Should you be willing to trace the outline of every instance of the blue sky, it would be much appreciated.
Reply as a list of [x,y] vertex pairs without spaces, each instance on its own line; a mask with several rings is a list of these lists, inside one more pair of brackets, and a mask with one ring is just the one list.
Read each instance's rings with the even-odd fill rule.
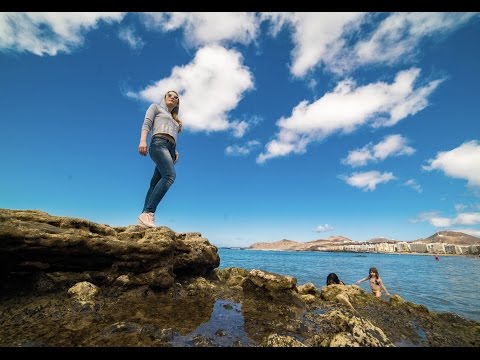
[[217,246],[245,246],[255,242],[286,239],[307,241],[341,235],[360,242],[379,236],[408,241],[430,236],[438,230],[457,230],[480,237],[480,16],[476,13],[73,13],[0,13],[0,159],[2,166],[0,181],[0,207],[14,209],[38,209],[54,215],[77,217],[116,226],[136,223],[153,169],[152,159],[138,155],[139,136],[145,112],[151,102],[158,102],[167,90],[176,89],[180,95],[180,115],[185,127],[178,139],[177,179],[156,211],[157,225],[165,225],[178,232],[199,232]]

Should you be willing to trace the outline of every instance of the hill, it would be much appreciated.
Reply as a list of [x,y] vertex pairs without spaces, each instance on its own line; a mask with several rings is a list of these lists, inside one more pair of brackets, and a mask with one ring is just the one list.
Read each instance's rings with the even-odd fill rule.
[[307,242],[304,243],[285,239],[278,241],[269,243],[265,242],[254,243],[248,247],[248,249],[269,250],[286,250],[307,251],[316,250],[319,248],[336,245],[346,244],[349,243],[353,243],[353,241],[345,237],[341,236],[331,236],[327,239],[320,239]]
[[[261,242],[250,245],[247,249],[268,250],[284,250],[307,251],[323,250],[328,247],[333,246],[353,244],[359,245],[363,243],[352,241],[351,239],[337,235],[335,236],[331,236],[327,239],[320,239],[307,242],[299,242],[285,239],[274,242]],[[449,231],[439,231],[427,238],[424,238],[413,241],[410,243],[441,243],[459,245],[480,245],[480,238],[475,237],[461,232]],[[388,243],[393,244],[401,241],[380,237],[371,239],[366,242],[368,244]]]
[[415,243],[445,243],[457,245],[480,245],[480,238],[475,237],[461,232],[449,231],[440,231],[424,239],[419,239],[412,242]]

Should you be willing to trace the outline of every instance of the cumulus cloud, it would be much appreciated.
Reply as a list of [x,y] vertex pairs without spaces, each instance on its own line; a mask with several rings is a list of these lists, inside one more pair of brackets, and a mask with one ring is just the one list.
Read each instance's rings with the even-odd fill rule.
[[191,13],[183,12],[171,12],[169,13],[145,13],[140,16],[147,28],[159,30],[165,32],[183,29],[186,41],[189,45],[198,46],[236,42],[244,44],[248,44],[256,38],[260,23],[259,19],[255,13],[235,12],[210,12],[206,13],[198,12]]
[[233,156],[245,156],[251,153],[251,151],[258,147],[260,144],[260,142],[256,140],[251,140],[253,141],[249,141],[242,145],[232,145],[228,146],[225,150],[225,154]]
[[312,69],[322,65],[326,70],[339,74],[348,73],[361,66],[372,64],[385,64],[389,65],[413,59],[418,52],[423,40],[429,38],[439,38],[447,35],[465,24],[473,18],[478,17],[478,13],[439,12],[420,13],[422,12],[385,14],[383,13],[265,13],[261,15],[261,19],[270,21],[270,33],[275,37],[283,27],[291,29],[293,43],[291,73],[297,77],[303,77]]
[[426,212],[419,214],[416,220],[419,221],[428,222],[432,225],[436,227],[440,227],[445,228],[450,227],[456,225],[464,225],[468,226],[480,224],[480,212],[463,212],[457,213],[456,217],[445,217],[439,216],[437,212]]
[[179,117],[183,120],[184,128],[194,131],[220,131],[231,130],[234,136],[243,136],[249,124],[243,120],[228,120],[228,112],[235,108],[242,98],[244,93],[254,87],[252,74],[242,62],[243,58],[240,53],[234,50],[228,50],[219,46],[207,46],[198,50],[193,60],[187,65],[174,67],[169,77],[160,80],[137,93],[127,92],[128,96],[145,100],[151,102],[159,103],[166,92],[173,89],[179,92],[180,98],[180,106]]
[[422,193],[423,191],[422,187],[413,179],[408,179],[403,185],[410,187],[419,193]]
[[360,188],[366,191],[371,191],[375,190],[377,185],[382,183],[386,183],[397,178],[390,172],[381,173],[378,171],[369,171],[367,172],[355,172],[348,176],[340,176],[341,179],[351,186]]
[[321,233],[322,232],[326,232],[334,230],[334,228],[327,224],[323,225],[316,226],[318,227],[313,231]]
[[374,63],[383,63],[390,64],[413,57],[417,52],[422,40],[429,37],[446,35],[466,23],[471,19],[479,15],[475,13],[443,12],[417,12],[411,13],[404,12],[392,14],[383,20],[368,39],[359,41],[354,47],[353,54],[350,54],[343,59],[345,62],[349,63],[351,67]]
[[449,151],[439,152],[435,158],[428,160],[429,164],[422,167],[423,169],[428,171],[437,170],[443,171],[446,176],[468,180],[468,185],[476,187],[480,186],[480,145],[478,141],[473,140],[464,143],[460,146]]
[[370,143],[361,148],[349,152],[347,158],[341,160],[343,163],[354,167],[366,165],[370,161],[378,161],[383,160],[390,156],[412,155],[415,151],[415,150],[407,145],[407,139],[398,134],[385,136],[384,140],[374,145]]
[[[279,129],[274,139],[265,145],[265,151],[257,157],[257,162],[262,163],[271,158],[288,155],[292,153],[301,154],[305,152],[308,144],[314,141],[319,141],[336,132],[350,133],[359,127],[368,124],[374,127],[383,127],[392,126],[403,119],[420,111],[428,105],[427,98],[443,80],[439,79],[431,81],[424,85],[415,87],[415,83],[420,73],[420,69],[412,68],[398,73],[391,84],[383,82],[372,83],[362,86],[358,86],[351,80],[345,80],[339,83],[333,91],[326,94],[311,104],[306,100],[301,101],[292,111],[291,116],[280,118],[276,123]],[[383,147],[391,146],[387,144],[381,146],[378,150],[378,156],[383,156]]]
[[127,43],[131,48],[135,50],[140,49],[144,46],[144,42],[143,41],[140,37],[135,34],[135,30],[131,27],[126,27],[119,30],[119,38],[123,41]]
[[291,71],[294,76],[298,77],[302,77],[311,69],[320,64],[331,62],[338,51],[345,45],[345,41],[342,37],[351,30],[357,28],[364,15],[363,13],[334,12],[324,13],[318,13],[311,12],[307,13],[266,13],[262,14],[261,19],[271,21],[271,33],[275,36],[285,25],[293,28],[292,39],[294,43],[294,48],[292,52],[292,60]]
[[480,229],[462,228],[456,228],[450,230],[460,232],[473,236],[478,237],[480,237]]
[[98,13],[88,12],[81,12],[67,13],[63,12],[45,13],[39,12],[37,13],[0,13],[0,50],[5,51],[26,52],[30,52],[39,56],[48,55],[54,56],[61,52],[65,53],[69,53],[83,44],[85,34],[90,31],[96,28],[101,21],[109,23],[121,21],[124,16],[124,13],[114,13],[102,12]]

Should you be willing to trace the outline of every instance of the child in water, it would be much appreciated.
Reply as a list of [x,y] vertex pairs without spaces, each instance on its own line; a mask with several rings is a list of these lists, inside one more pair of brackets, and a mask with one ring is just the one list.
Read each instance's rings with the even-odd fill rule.
[[354,283],[354,284],[358,284],[365,281],[369,280],[372,292],[376,297],[381,297],[381,289],[385,290],[386,295],[390,296],[389,292],[388,291],[384,285],[379,275],[378,271],[375,267],[371,267],[369,270],[369,275]]
[[339,280],[339,279],[336,273],[329,273],[327,277],[326,283],[327,287],[329,285],[338,284],[345,285],[343,281]]

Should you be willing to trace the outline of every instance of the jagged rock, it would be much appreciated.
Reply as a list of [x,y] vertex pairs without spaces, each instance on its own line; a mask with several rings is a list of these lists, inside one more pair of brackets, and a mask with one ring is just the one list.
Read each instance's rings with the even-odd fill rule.
[[[111,227],[78,219],[53,217],[41,211],[0,210],[0,311],[2,322],[0,329],[0,346],[274,346],[463,346],[480,347],[480,323],[456,315],[431,312],[424,306],[406,302],[399,296],[392,296],[389,302],[377,298],[356,286],[333,285],[322,288],[321,295],[310,283],[296,287],[296,278],[261,271],[236,268],[214,270],[218,265],[217,249],[198,233],[177,233],[166,227],[146,229],[137,226]],[[88,306],[70,300],[66,290],[76,283],[85,281],[98,285],[102,291],[95,292],[93,285],[82,285],[87,291],[82,299]],[[7,292],[5,284],[12,285]]]
[[211,296],[212,293],[215,289],[215,285],[211,282],[202,277],[196,277],[186,286],[186,290],[190,292],[192,295],[207,296]]
[[219,280],[223,282],[230,286],[239,286],[244,280],[248,275],[248,271],[242,268],[230,267],[231,268],[217,269],[216,268],[215,272]]
[[266,342],[266,346],[269,347],[305,347],[305,345],[299,341],[290,336],[283,336],[276,334],[272,334],[267,338]]
[[364,290],[356,285],[351,285],[331,284],[333,285],[323,286],[321,290],[321,298],[327,301],[331,301],[336,299],[337,295],[341,293],[345,295],[348,298],[354,297],[358,295],[362,295],[365,294]]
[[0,277],[3,283],[14,274],[34,273],[40,271],[46,273],[53,282],[69,287],[79,281],[92,281],[99,285],[141,286],[146,285],[158,288],[169,288],[174,282],[175,277],[182,275],[204,275],[218,267],[220,260],[216,248],[198,233],[186,233],[178,234],[167,227],[143,228],[139,226],[115,227],[95,223],[82,219],[54,216],[41,211],[0,209]]
[[319,295],[319,291],[317,289],[314,284],[309,282],[310,283],[306,283],[303,285],[297,286],[298,293],[303,295],[307,295],[308,294],[316,296]]
[[339,347],[356,347],[360,346],[365,347],[379,347],[394,346],[381,329],[375,326],[368,320],[354,316],[349,317],[338,311],[334,310],[324,316],[330,321],[336,323],[339,328],[343,329],[343,331],[334,335],[331,339],[326,339],[322,342],[322,346]]
[[305,303],[297,292],[296,283],[296,278],[290,276],[286,276],[265,271],[254,269],[248,273],[248,275],[241,284],[245,296],[251,296],[268,301],[273,301],[278,304],[283,303],[292,306],[303,307]]
[[396,294],[391,296],[389,302],[394,306],[400,306],[406,303],[404,299],[399,296],[399,295]]
[[281,275],[255,269],[254,269],[249,272],[248,276],[248,280],[249,280],[258,287],[264,288],[273,293],[286,290],[294,290],[297,281],[295,277]]
[[314,303],[316,301],[316,297],[314,295],[308,294],[303,294],[301,295],[300,295],[303,301],[308,304]]
[[68,294],[74,298],[78,302],[82,305],[94,305],[95,301],[94,300],[98,293],[100,289],[95,285],[85,281],[76,284],[68,290]]

